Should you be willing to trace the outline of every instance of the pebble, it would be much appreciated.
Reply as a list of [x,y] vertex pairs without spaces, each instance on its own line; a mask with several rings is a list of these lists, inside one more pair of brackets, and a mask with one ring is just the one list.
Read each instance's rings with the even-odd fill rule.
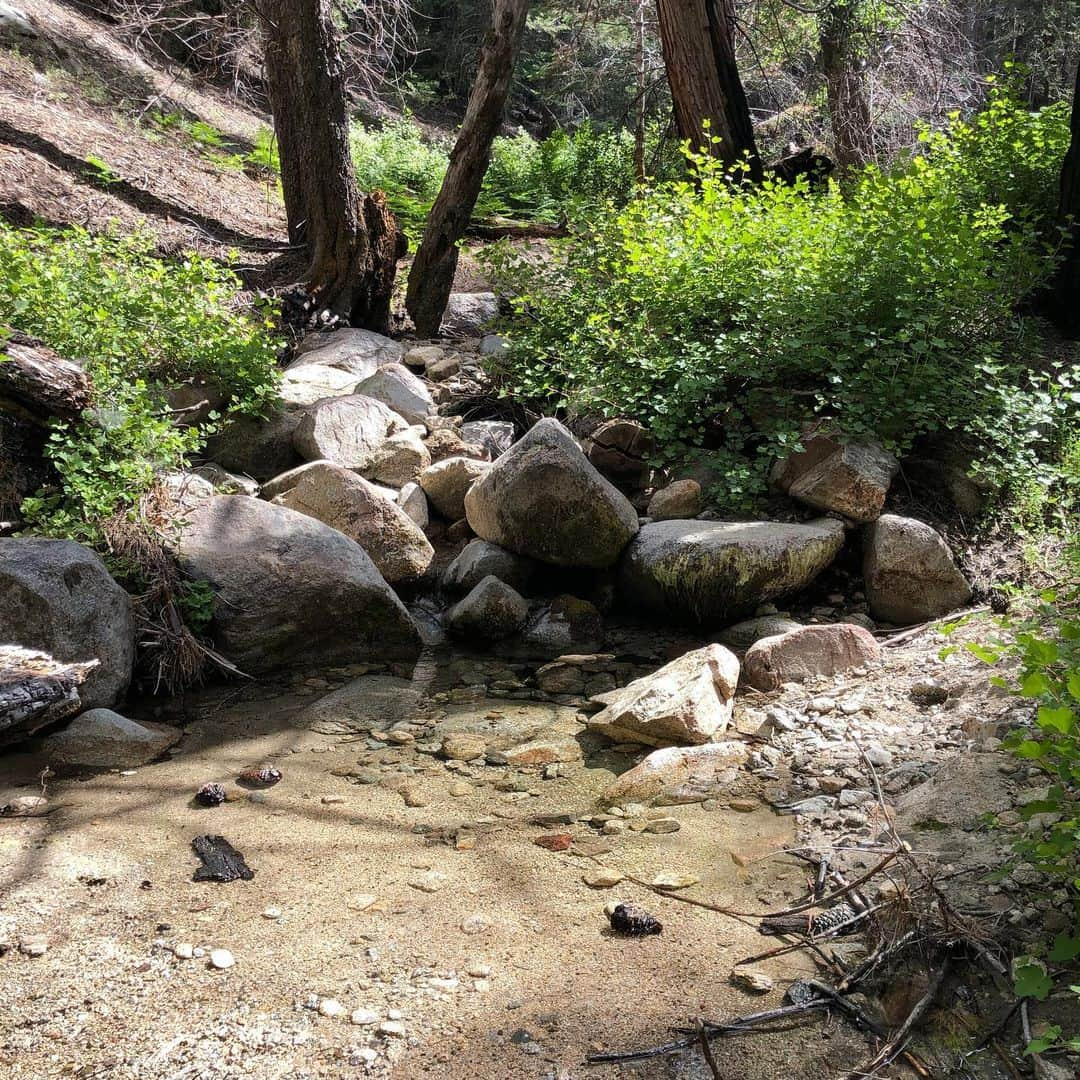
[[406,1033],[404,1024],[399,1021],[390,1020],[379,1023],[378,1030],[381,1035],[388,1037],[404,1037]]
[[651,885],[656,888],[674,890],[686,888],[698,883],[700,879],[692,875],[669,872],[662,872],[652,878]]
[[211,951],[209,959],[212,967],[218,970],[225,970],[235,966],[235,959],[233,955],[230,951],[223,949],[216,949]]
[[584,873],[582,881],[587,885],[593,888],[610,888],[620,883],[624,879],[624,875],[617,870],[601,867]]
[[474,790],[471,784],[463,781],[458,781],[451,785],[449,789],[449,794],[453,797],[458,798],[470,795]]
[[318,1008],[318,1012],[323,1016],[329,1018],[335,1018],[345,1014],[345,1008],[337,999],[325,998],[320,1001]]
[[625,832],[627,828],[627,824],[623,821],[617,819],[613,819],[604,823],[601,829],[602,833],[607,836],[617,835]]
[[339,804],[345,801],[344,797],[340,795],[326,795],[321,798],[321,803],[326,805]]
[[436,893],[444,887],[448,879],[447,875],[439,871],[431,870],[424,874],[410,880],[408,884],[413,888],[425,893]]
[[459,925],[461,931],[467,935],[477,935],[486,932],[491,926],[491,921],[486,916],[479,914],[475,914],[465,918]]
[[29,957],[35,958],[40,957],[46,954],[48,950],[49,944],[45,935],[32,935],[21,939],[19,947],[20,952]]
[[490,966],[482,962],[475,960],[470,960],[466,962],[465,971],[468,976],[478,979],[485,979],[489,977],[491,973]]
[[424,792],[416,788],[409,787],[404,789],[402,793],[406,807],[418,808],[424,807],[430,804],[431,798]]
[[732,799],[729,804],[730,809],[742,813],[751,813],[758,809],[759,803],[754,799]]
[[281,918],[282,912],[280,908],[271,906],[266,908],[262,911],[262,917],[271,920],[277,920]]
[[173,948],[173,953],[176,958],[184,960],[192,959],[194,956],[194,946],[190,943],[177,943]]
[[642,831],[653,834],[665,834],[677,832],[681,827],[680,822],[673,818],[665,817],[648,820],[645,824]]
[[731,975],[731,980],[734,985],[754,993],[767,993],[774,988],[774,980],[763,972],[755,969],[741,968],[735,968]]

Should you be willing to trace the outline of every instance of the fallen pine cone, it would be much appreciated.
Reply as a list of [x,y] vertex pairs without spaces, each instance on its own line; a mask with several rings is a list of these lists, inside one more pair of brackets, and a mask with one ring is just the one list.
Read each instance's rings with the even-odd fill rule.
[[238,782],[248,787],[270,787],[278,783],[282,778],[282,773],[274,766],[267,764],[263,764],[243,770],[238,777]]
[[612,930],[617,933],[633,936],[642,936],[661,933],[662,925],[659,920],[643,908],[633,903],[620,903],[613,908],[609,914],[609,920]]
[[215,783],[207,783],[195,794],[195,799],[198,804],[205,807],[215,807],[223,803],[226,799],[226,792],[222,785]]

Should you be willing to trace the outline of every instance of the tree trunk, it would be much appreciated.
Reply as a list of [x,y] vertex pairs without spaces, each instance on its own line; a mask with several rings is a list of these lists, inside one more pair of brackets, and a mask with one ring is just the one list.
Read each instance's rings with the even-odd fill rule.
[[749,109],[735,59],[731,0],[657,0],[661,44],[679,132],[695,151],[704,150],[728,164],[747,161],[750,179],[761,181],[762,165],[757,151]]
[[634,165],[635,179],[638,185],[644,185],[646,178],[645,151],[646,131],[646,99],[647,85],[645,20],[646,0],[636,0],[634,19],[635,61],[637,99],[635,105],[634,151]]
[[1063,259],[1053,286],[1055,321],[1063,333],[1072,338],[1080,338],[1080,67],[1078,67],[1071,122],[1071,143],[1062,168],[1059,213],[1059,221],[1065,232]]
[[262,8],[266,19],[265,59],[267,82],[281,164],[281,177],[291,243],[308,247],[307,285],[318,308],[352,324],[385,333],[389,326],[389,311],[397,258],[403,253],[402,240],[382,192],[360,195],[353,170],[342,66],[332,22],[330,0],[266,0]]
[[871,115],[864,82],[859,66],[853,39],[859,0],[830,0],[819,16],[819,38],[822,68],[826,83],[827,96],[833,136],[833,153],[837,165],[844,170],[866,164],[872,153]]
[[41,727],[73,715],[82,710],[78,688],[90,672],[100,664],[97,660],[80,663],[61,663],[44,653],[35,652],[13,645],[0,645],[0,746],[26,738]]
[[458,242],[465,233],[489,163],[491,146],[501,124],[527,14],[529,0],[494,0],[492,23],[482,47],[478,70],[461,128],[441,189],[431,210],[423,238],[409,275],[406,306],[421,337],[437,335],[451,290],[458,260]]

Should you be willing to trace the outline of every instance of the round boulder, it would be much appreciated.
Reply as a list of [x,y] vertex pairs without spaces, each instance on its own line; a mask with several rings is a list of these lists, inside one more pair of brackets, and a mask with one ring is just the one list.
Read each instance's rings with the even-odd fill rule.
[[516,634],[524,625],[528,612],[528,603],[512,588],[492,575],[485,578],[471,590],[465,598],[451,608],[447,615],[447,625],[451,632],[461,637],[485,640],[496,640]]
[[408,428],[407,422],[381,402],[360,393],[319,401],[304,411],[293,435],[293,443],[299,453],[309,461],[326,459],[346,468],[362,472],[370,468],[378,458],[378,453],[388,437]]
[[419,478],[420,485],[437,512],[449,521],[458,521],[465,516],[465,502],[467,494],[477,480],[483,476],[490,467],[489,463],[466,457],[452,457],[434,463],[422,471]]

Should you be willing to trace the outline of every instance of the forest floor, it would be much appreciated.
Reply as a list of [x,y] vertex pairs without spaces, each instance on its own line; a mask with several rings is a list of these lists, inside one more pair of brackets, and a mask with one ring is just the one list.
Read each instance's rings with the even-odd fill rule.
[[[589,1052],[643,1048],[669,1040],[672,1025],[724,1019],[780,1005],[786,986],[818,970],[804,951],[754,965],[775,981],[772,991],[754,995],[730,981],[735,964],[776,944],[750,920],[740,920],[642,888],[628,879],[676,873],[695,881],[679,894],[748,912],[782,909],[806,896],[807,870],[788,848],[866,848],[849,864],[854,870],[878,860],[883,822],[855,747],[873,748],[890,804],[919,857],[947,868],[960,903],[980,909],[988,935],[1017,933],[1009,892],[980,883],[1008,855],[1009,830],[988,830],[987,816],[1006,812],[1036,784],[993,747],[1015,704],[987,685],[983,668],[967,654],[940,661],[941,635],[929,631],[886,651],[881,669],[767,695],[739,696],[734,728],[757,749],[737,778],[708,803],[644,810],[613,836],[599,829],[597,796],[642,754],[621,753],[583,734],[574,708],[480,696],[500,663],[447,657],[422,685],[381,673],[308,672],[285,684],[209,689],[146,715],[188,724],[183,742],[160,762],[135,770],[49,779],[49,815],[0,821],[0,1072],[14,1080],[89,1077],[125,1078],[435,1076],[449,1080],[671,1078],[702,1080],[710,1075],[697,1051],[625,1065],[586,1066]],[[873,1056],[872,1041],[841,1019],[817,1016],[784,1031],[716,1042],[720,1075],[756,1080],[824,1080],[845,1075]],[[446,762],[430,751],[449,730],[528,732],[551,725],[580,739],[585,759],[554,770]],[[194,836],[221,833],[244,854],[256,874],[250,882],[194,882]],[[603,907],[612,900],[641,903],[662,921],[663,933],[641,939],[612,936]],[[0,756],[0,801],[37,792],[44,758],[26,753]],[[242,768],[266,760],[283,771],[279,785],[252,795],[231,783]],[[334,722],[323,696],[345,686],[353,702],[341,715],[370,717],[353,735]],[[793,818],[774,809],[839,786],[853,794]],[[949,702],[929,708],[912,703],[912,688],[930,674],[949,688]],[[191,797],[207,781],[223,782],[236,800],[200,809]],[[390,746],[364,731],[411,724],[418,741]],[[601,864],[628,876],[612,888],[592,888],[582,879]],[[979,1014],[971,991],[958,986],[945,1001],[950,1011]],[[549,852],[533,841],[556,831],[574,835],[569,851]],[[206,959],[214,948],[232,952],[236,966],[216,971]],[[656,816],[678,821],[675,833],[638,831]],[[48,951],[31,958],[19,946],[41,935]],[[835,944],[836,957],[858,955],[859,943]],[[319,1014],[325,998],[341,1004],[342,1016]],[[566,815],[567,824],[536,824],[538,815]],[[876,1009],[898,1009],[885,987]],[[979,1076],[1000,1075],[978,1058]]]

